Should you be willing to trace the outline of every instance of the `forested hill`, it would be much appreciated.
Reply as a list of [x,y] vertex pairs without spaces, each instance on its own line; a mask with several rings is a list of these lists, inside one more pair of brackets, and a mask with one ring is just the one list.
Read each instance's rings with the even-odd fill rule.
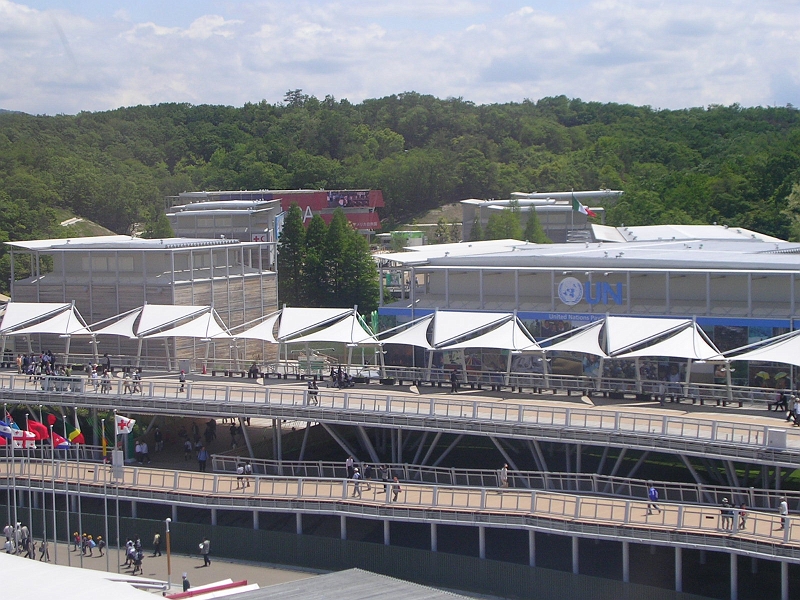
[[589,103],[564,97],[482,106],[460,99],[444,100],[409,92],[355,104],[327,97],[321,100],[294,90],[277,106],[264,102],[240,107],[176,104],[144,106],[70,116],[33,116],[16,113],[0,113],[0,239],[22,239],[51,234],[51,206],[64,208],[121,233],[163,210],[162,197],[186,190],[284,188],[382,188],[387,205],[381,216],[390,226],[441,204],[467,198],[503,198],[513,191],[541,191],[608,188],[625,190],[624,199],[608,213],[612,224],[719,223],[748,227],[782,237],[790,237],[791,221],[784,212],[793,184],[800,181],[800,119],[796,108],[749,108],[718,106],[671,111],[615,104]]

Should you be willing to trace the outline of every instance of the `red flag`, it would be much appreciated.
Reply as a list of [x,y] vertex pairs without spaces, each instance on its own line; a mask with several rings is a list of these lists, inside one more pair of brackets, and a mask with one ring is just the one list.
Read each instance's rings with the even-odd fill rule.
[[33,419],[29,418],[28,421],[28,430],[33,433],[34,433],[36,441],[45,440],[49,439],[50,437],[48,429],[46,426]]

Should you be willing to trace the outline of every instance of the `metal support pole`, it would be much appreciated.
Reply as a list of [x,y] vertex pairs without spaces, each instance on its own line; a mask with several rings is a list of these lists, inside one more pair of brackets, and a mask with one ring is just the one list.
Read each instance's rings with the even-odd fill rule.
[[622,541],[622,579],[624,583],[630,583],[630,543],[627,541]]
[[430,523],[431,552],[438,552],[438,538],[437,523]]
[[384,545],[389,546],[390,544],[390,519],[384,519],[383,524],[383,529]]
[[297,512],[299,513],[296,513],[296,534],[298,535],[302,535],[303,533],[302,517],[302,513]]
[[167,567],[167,591],[171,590],[171,548],[170,525],[171,519],[166,517],[165,522],[166,529],[165,533],[166,543]]
[[782,560],[780,564],[781,574],[781,600],[789,600],[789,589],[788,566],[788,562]]
[[682,582],[683,578],[682,571],[682,549],[680,546],[676,546],[675,549],[674,562],[675,560],[675,590],[679,593],[683,592]]
[[132,518],[138,518],[137,511],[137,501],[135,500],[131,500],[131,514]]
[[340,539],[345,540],[347,539],[347,537],[346,516],[342,515],[341,517],[340,515]]
[[174,504],[173,504],[171,508],[172,508],[172,521],[174,522],[178,522],[178,506]]
[[529,562],[529,567],[536,567],[536,549],[535,530],[529,530],[528,535]]
[[579,538],[576,536],[572,536],[572,571],[575,575],[579,574]]
[[259,511],[257,510],[253,510],[253,529],[258,531],[259,527]]
[[738,555],[734,553],[730,553],[730,596],[731,600],[738,600]]
[[217,509],[215,508],[211,508],[211,525],[216,527],[217,523]]
[[479,559],[486,559],[485,532],[485,526],[478,526],[479,542]]

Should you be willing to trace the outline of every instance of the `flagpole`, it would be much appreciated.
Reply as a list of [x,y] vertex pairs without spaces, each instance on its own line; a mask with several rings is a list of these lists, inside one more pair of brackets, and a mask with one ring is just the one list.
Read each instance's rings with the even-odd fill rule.
[[50,425],[51,451],[51,476],[52,486],[53,526],[54,563],[58,565],[58,557],[57,526],[56,503],[55,472],[55,447],[53,425]]
[[[13,510],[13,524],[15,528],[18,521],[17,504],[16,474],[16,469],[15,452],[13,436],[13,429],[12,432],[11,454],[12,464],[12,485],[14,501]],[[16,549],[17,539],[15,534],[15,551]],[[6,408],[6,419],[9,415]],[[24,433],[22,438],[24,446]],[[8,405],[4,405],[4,407]]]
[[[117,557],[118,573],[121,573],[120,538],[119,487],[119,483],[114,470],[115,478],[116,506],[116,531],[117,553]],[[117,456],[118,446],[118,436],[117,413],[116,409],[114,409],[114,449],[112,452],[112,471],[118,467],[114,462]]]
[[106,567],[107,573],[110,569],[110,562],[108,548],[108,500],[107,491],[108,469],[108,464],[106,460],[106,447],[105,430],[104,426],[105,422],[105,418],[101,418],[101,431],[103,451],[104,478],[103,482],[104,512],[104,531],[106,546]]
[[[31,456],[31,450],[28,445],[27,452],[28,495],[29,523],[29,544],[31,543],[31,539],[33,536],[32,502],[32,489]],[[26,413],[26,430],[30,433],[29,422],[30,417],[29,413]]]
[[[83,559],[84,555],[83,540],[82,514],[81,493],[81,476],[80,453],[80,449],[78,444],[75,444],[76,449],[77,481],[77,492],[78,514],[78,531],[81,541],[80,567],[83,568]],[[75,413],[77,413],[77,407],[74,407]]]
[[[65,449],[65,461],[64,466],[65,474],[65,504],[66,518],[67,540],[68,543],[67,548],[68,552],[67,557],[68,566],[71,566],[71,552],[69,548],[70,541],[72,540],[72,534],[70,531],[70,505],[69,482],[69,467],[68,463],[69,451],[69,445]],[[63,411],[62,416],[63,418]]]
[[[10,490],[6,486],[7,510],[7,523],[11,526],[11,497],[9,493]],[[13,427],[11,430],[11,438],[8,442],[6,446],[6,464],[7,470],[11,466],[9,460],[10,455],[9,452],[9,447],[13,448]],[[4,404],[4,420],[7,420],[7,404]],[[7,423],[9,427],[10,429],[10,424]]]

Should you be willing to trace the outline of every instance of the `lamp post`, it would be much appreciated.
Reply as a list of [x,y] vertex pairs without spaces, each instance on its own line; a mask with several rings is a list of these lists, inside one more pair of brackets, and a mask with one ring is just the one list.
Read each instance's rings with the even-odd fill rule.
[[171,518],[165,518],[166,532],[166,543],[167,565],[168,592],[171,589],[171,551],[170,528]]

